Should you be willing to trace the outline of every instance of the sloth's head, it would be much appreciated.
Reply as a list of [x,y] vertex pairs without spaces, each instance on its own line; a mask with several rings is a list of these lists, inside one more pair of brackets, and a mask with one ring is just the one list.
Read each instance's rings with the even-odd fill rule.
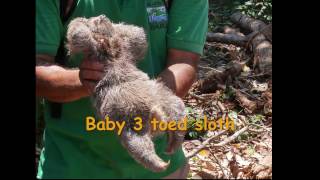
[[68,26],[67,37],[67,47],[71,55],[80,52],[90,55],[95,55],[99,60],[114,61],[121,59],[132,60],[130,61],[135,62],[143,58],[147,49],[146,35],[143,29],[139,27],[131,25],[122,24],[113,24],[105,15],[101,15],[96,17],[92,17],[88,19],[84,18],[76,18],[70,22]]

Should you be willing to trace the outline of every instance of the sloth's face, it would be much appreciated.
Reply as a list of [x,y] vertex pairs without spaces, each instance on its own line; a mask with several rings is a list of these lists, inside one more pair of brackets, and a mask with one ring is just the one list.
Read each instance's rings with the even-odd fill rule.
[[79,52],[84,52],[90,54],[96,55],[100,60],[108,59],[113,61],[122,57],[125,57],[125,59],[135,62],[143,58],[147,49],[147,43],[145,34],[143,28],[131,25],[121,24],[113,24],[105,15],[101,15],[96,17],[92,17],[88,19],[84,18],[77,18],[70,22],[67,34],[68,44],[67,46],[71,54]]
[[93,17],[89,18],[87,21],[88,26],[92,33],[95,34],[106,37],[111,37],[114,33],[114,29],[110,20],[104,15],[99,15],[101,16]]

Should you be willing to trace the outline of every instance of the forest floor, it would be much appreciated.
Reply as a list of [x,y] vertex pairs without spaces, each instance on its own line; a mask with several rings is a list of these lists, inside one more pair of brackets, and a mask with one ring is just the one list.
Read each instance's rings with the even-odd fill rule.
[[[198,79],[184,99],[188,116],[188,133],[185,141],[183,145],[183,149],[186,155],[190,156],[189,163],[191,169],[188,176],[189,179],[207,179],[230,178],[272,178],[272,75],[267,75],[258,73],[254,69],[252,61],[254,53],[247,48],[233,45],[207,41],[205,45],[204,53],[201,58],[199,65]],[[221,12],[222,7],[219,7],[209,12],[209,24],[216,19],[220,19],[224,24],[218,24],[211,29],[211,33],[228,26],[228,28],[237,28],[229,20],[230,14]],[[235,64],[243,64],[238,75],[230,77],[221,84],[214,82],[215,74],[219,74]],[[205,114],[208,118],[208,122],[216,122],[216,130],[197,131],[195,128],[197,127],[196,122],[204,123],[203,117]],[[226,128],[225,123],[220,126],[217,120],[222,118],[222,122],[226,123],[226,117],[234,122],[234,130],[222,130]],[[199,153],[195,153],[196,149]]]
[[[213,140],[203,149],[197,154],[189,159],[191,170],[188,177],[193,179],[198,178],[271,178],[272,174],[272,111],[271,106],[272,102],[272,83],[271,79],[258,79],[251,70],[250,67],[245,66],[240,76],[235,78],[229,85],[234,87],[235,91],[239,92],[255,104],[264,104],[262,109],[256,110],[252,112],[244,105],[239,100],[235,94],[231,89],[219,90],[207,93],[199,94],[196,88],[191,90],[184,100],[187,107],[188,116],[192,119],[201,120],[201,115],[205,115],[216,120],[221,116],[224,120],[227,115],[234,123],[235,129],[229,131]],[[243,49],[234,46],[217,43],[206,43],[205,54],[200,60],[198,78],[199,79],[194,85],[195,88],[199,81],[205,77],[208,72],[214,69],[222,69],[228,62],[233,61],[232,56],[239,57],[235,59],[243,59],[240,56],[245,54]],[[200,145],[207,139],[220,133],[219,121],[215,121],[217,126],[216,130],[201,132],[194,130],[189,130],[187,139],[183,145],[185,153],[190,152]],[[231,142],[221,147],[215,147],[215,144],[222,142],[228,137],[246,126],[250,127]],[[193,124],[188,123],[189,129]],[[226,129],[225,123],[222,128]]]

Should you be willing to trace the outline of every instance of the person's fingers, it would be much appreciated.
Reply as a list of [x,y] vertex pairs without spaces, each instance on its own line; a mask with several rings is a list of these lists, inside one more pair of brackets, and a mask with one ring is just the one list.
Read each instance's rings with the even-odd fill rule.
[[93,70],[81,69],[80,72],[80,79],[90,80],[97,81],[101,80],[103,77],[103,72],[95,70]]
[[83,85],[87,88],[90,93],[92,93],[94,90],[97,84],[97,81],[85,80],[83,81]]
[[93,92],[98,82],[103,78],[104,72],[104,64],[94,59],[84,59],[81,64],[80,67],[80,72],[79,74],[80,80],[85,88],[91,93]]
[[82,69],[87,69],[99,71],[103,71],[104,69],[104,64],[96,60],[88,59],[84,59],[81,64],[80,67]]

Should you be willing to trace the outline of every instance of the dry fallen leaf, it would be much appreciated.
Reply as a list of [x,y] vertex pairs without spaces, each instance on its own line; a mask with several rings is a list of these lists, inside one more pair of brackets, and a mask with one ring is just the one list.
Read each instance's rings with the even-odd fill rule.
[[262,159],[261,160],[260,162],[259,160],[259,164],[261,164],[265,166],[272,167],[272,155],[270,154],[266,156]]
[[261,179],[267,179],[271,178],[272,174],[271,173],[271,169],[267,169],[269,170],[260,171],[256,176],[256,178]]
[[239,166],[239,167],[243,167],[248,166],[251,162],[248,161],[241,157],[242,156],[236,155],[235,157],[237,162]]
[[233,177],[237,177],[239,172],[240,172],[239,169],[237,162],[234,156],[233,157],[232,159],[229,163],[229,167]]
[[251,92],[255,91],[259,92],[263,92],[267,90],[268,88],[268,83],[260,83],[255,80],[253,82],[252,80],[252,85]]
[[234,155],[230,150],[226,155],[227,160],[230,161],[231,161]]
[[206,168],[212,171],[216,170],[216,168],[212,162],[207,161],[206,164]]
[[259,160],[259,161],[256,165],[255,163],[252,169],[253,174],[255,174],[257,178],[269,178],[271,177],[272,169],[272,155],[270,154]]
[[202,179],[202,177],[195,173],[195,174],[191,176],[191,179]]
[[200,151],[197,155],[198,158],[203,161],[210,161],[209,157],[208,159],[210,152],[208,150],[204,149]]
[[258,160],[262,159],[264,157],[260,154],[255,152],[253,155],[251,155],[252,158],[256,158]]
[[204,157],[208,157],[210,152],[208,150],[204,149],[200,151],[199,154],[200,155]]
[[243,72],[249,72],[250,70],[250,68],[248,66],[244,65],[242,69]]

